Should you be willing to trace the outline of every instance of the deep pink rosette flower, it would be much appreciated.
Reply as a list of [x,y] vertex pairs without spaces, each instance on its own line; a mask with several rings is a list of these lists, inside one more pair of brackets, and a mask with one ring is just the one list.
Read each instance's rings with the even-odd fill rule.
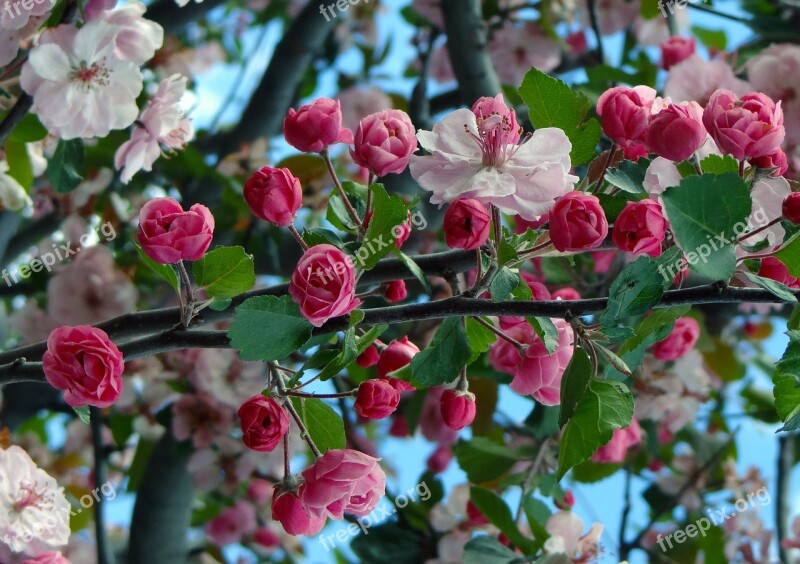
[[690,351],[697,341],[700,335],[700,328],[698,322],[694,319],[690,317],[680,317],[676,321],[672,330],[666,338],[656,343],[653,348],[653,353],[655,357],[661,360],[668,361],[676,360],[680,358]]
[[138,240],[142,249],[149,258],[161,264],[173,264],[183,260],[196,261],[204,255],[211,243],[215,224],[214,218],[208,208],[200,204],[194,204],[188,211],[184,211],[178,201],[168,197],[152,199],[142,207],[139,217]]
[[447,426],[454,430],[459,430],[471,424],[475,417],[476,413],[476,404],[474,394],[466,391],[460,391],[452,389],[447,389],[442,394],[440,400],[440,408],[442,418]]
[[355,163],[367,168],[380,178],[390,173],[401,173],[408,165],[411,154],[417,149],[417,142],[415,129],[408,115],[404,111],[393,109],[387,109],[369,115],[360,120],[354,136],[354,146],[351,150],[351,156]]
[[662,56],[661,65],[663,69],[668,70],[673,66],[683,61],[695,53],[696,49],[696,41],[694,37],[687,37],[673,36],[661,44],[661,50]]
[[357,394],[354,409],[359,416],[370,419],[382,419],[392,414],[397,408],[400,398],[400,392],[393,387],[390,383],[385,380],[379,379],[371,379],[360,384]]
[[706,138],[706,131],[702,121],[702,110],[696,102],[690,102],[686,104],[671,104],[656,114],[650,116],[647,142],[651,151],[664,158],[677,162],[687,159],[703,144]]
[[551,241],[558,251],[581,251],[591,249],[601,245],[608,233],[608,223],[603,209],[598,198],[581,192],[573,191],[560,198],[550,213],[549,224]]
[[612,240],[619,249],[636,254],[646,254],[652,257],[658,257],[662,251],[662,244],[666,236],[667,222],[663,214],[661,206],[656,201],[648,199],[637,202],[629,202],[615,221],[612,233]]
[[452,248],[472,250],[481,247],[488,239],[491,223],[491,217],[485,206],[479,200],[461,198],[452,203],[445,212],[444,223],[445,240],[448,247]]
[[289,425],[289,419],[283,408],[273,399],[259,394],[250,398],[242,404],[238,411],[243,436],[242,440],[247,447],[253,450],[261,452],[269,452],[275,449],[288,431]]
[[725,154],[729,154],[739,160],[769,155],[779,148],[785,136],[785,132],[781,102],[776,103],[766,95],[754,91],[739,98],[730,90],[720,89],[712,93],[703,115],[703,122],[708,132],[720,150]]
[[592,461],[600,463],[623,463],[629,449],[637,445],[641,442],[641,427],[636,419],[632,419],[631,423],[626,429],[615,429],[611,440],[605,445],[600,447],[592,456]]
[[280,523],[288,534],[310,536],[317,534],[323,527],[326,521],[326,517],[310,517],[296,491],[282,489],[281,485],[276,485],[273,494],[271,508],[272,518]]
[[283,123],[284,135],[287,142],[300,151],[320,153],[330,145],[338,143],[353,143],[353,136],[350,130],[342,127],[342,115],[339,101],[326,98],[315,99],[311,104],[301,106],[296,110],[290,108]]
[[646,141],[648,122],[652,107],[655,101],[656,91],[648,86],[638,86],[634,88],[623,86],[618,86],[605,91],[597,101],[597,112],[601,119],[601,124],[605,134],[623,148],[626,158],[635,160],[642,156],[646,156],[648,152]]
[[510,385],[511,389],[520,394],[531,395],[544,405],[560,405],[560,395],[561,379],[573,355],[573,331],[570,325],[562,319],[552,320],[558,330],[558,348],[550,355],[539,337],[533,333],[525,351],[525,355],[516,367],[513,380]]
[[243,194],[246,201],[252,212],[256,217],[282,227],[292,224],[295,214],[302,204],[302,190],[300,182],[288,168],[276,168],[265,166],[254,172],[244,185]]

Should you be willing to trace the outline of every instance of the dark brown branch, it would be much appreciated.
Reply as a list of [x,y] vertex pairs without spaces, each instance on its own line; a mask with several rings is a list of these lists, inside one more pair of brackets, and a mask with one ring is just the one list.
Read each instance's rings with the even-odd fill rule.
[[158,0],[148,6],[145,17],[161,25],[165,33],[174,33],[189,24],[204,17],[209,12],[218,6],[225,4],[228,0],[204,0],[200,2],[191,1],[186,5],[182,7],[177,5],[176,0]]

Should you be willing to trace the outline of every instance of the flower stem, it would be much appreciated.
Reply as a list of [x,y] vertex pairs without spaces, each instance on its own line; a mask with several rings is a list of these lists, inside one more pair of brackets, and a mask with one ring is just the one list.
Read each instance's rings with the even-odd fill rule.
[[782,216],[772,220],[768,223],[754,230],[744,234],[736,239],[736,243],[740,243],[750,237],[759,233],[780,222],[783,218]]
[[501,330],[497,328],[492,324],[486,321],[481,318],[476,316],[473,319],[496,334],[499,337],[505,340],[516,347],[521,356],[524,356],[525,345],[514,339],[505,333]]
[[288,227],[289,231],[298,243],[303,249],[306,252],[309,248],[308,246],[292,223]]
[[268,366],[275,376],[276,385],[280,393],[285,399],[283,406],[289,413],[292,417],[300,430],[302,438],[308,445],[315,457],[318,458],[322,455],[310,436],[306,427],[290,400],[286,397],[288,393],[284,383],[283,376],[276,363],[270,362]]
[[359,232],[363,235],[365,230],[362,225],[362,221],[359,217],[348,198],[336,173],[327,148],[325,148],[321,153],[321,155],[331,176],[335,186],[353,222],[358,228]]
[[291,474],[290,470],[289,449],[289,445],[288,440],[289,436],[287,432],[283,438],[283,443],[284,465],[284,479],[288,478]]
[[181,324],[183,328],[187,328],[189,325],[192,317],[194,306],[194,298],[190,279],[183,260],[180,260],[177,264],[181,280],[181,290],[179,296],[181,304]]

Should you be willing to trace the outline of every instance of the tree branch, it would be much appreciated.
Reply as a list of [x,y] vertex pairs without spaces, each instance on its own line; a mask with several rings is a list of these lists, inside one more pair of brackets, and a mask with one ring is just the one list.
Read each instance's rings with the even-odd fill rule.
[[501,84],[487,52],[487,29],[483,18],[480,0],[442,0],[442,10],[447,38],[448,51],[453,70],[459,85],[460,102],[470,107],[481,96],[494,96],[502,91]]
[[193,1],[182,7],[177,5],[176,0],[157,0],[148,6],[145,17],[161,25],[165,33],[174,33],[192,22],[204,17],[206,14],[218,6],[225,4],[229,0],[204,0],[198,3]]

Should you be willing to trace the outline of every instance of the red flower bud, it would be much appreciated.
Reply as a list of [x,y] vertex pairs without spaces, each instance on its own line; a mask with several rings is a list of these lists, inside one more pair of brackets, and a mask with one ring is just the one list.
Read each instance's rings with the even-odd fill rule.
[[473,422],[476,412],[475,395],[469,392],[447,389],[442,394],[440,400],[440,407],[441,415],[446,425],[450,428],[456,430],[460,430]]
[[400,393],[389,382],[379,379],[371,379],[360,384],[358,390],[354,408],[357,414],[363,417],[371,419],[382,419],[387,417],[395,411],[399,403]]

